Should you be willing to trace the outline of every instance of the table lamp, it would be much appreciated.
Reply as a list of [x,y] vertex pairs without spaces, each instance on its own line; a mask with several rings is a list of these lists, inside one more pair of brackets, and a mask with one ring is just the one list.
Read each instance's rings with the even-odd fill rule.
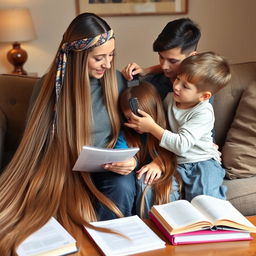
[[7,56],[8,60],[14,67],[12,73],[16,74],[27,75],[27,72],[23,68],[23,66],[26,61],[28,56],[26,51],[20,47],[20,42],[29,41],[35,39],[36,35],[32,20],[31,14],[27,8],[14,8],[12,9],[0,9],[0,42],[9,42],[13,43],[13,48],[7,52]]

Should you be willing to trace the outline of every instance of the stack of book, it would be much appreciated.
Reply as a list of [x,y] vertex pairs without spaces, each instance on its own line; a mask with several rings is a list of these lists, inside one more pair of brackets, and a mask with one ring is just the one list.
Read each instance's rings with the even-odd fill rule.
[[185,200],[180,200],[161,205],[154,205],[151,209],[149,216],[151,219],[173,245],[184,244],[201,243],[218,242],[231,241],[252,240],[250,233],[256,233],[256,227],[248,220],[228,201],[219,199],[205,195],[201,195],[194,198],[191,203]]

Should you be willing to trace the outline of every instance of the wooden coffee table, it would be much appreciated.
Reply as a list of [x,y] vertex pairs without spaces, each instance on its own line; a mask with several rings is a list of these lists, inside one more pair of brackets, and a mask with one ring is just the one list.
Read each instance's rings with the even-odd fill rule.
[[[256,234],[252,233],[253,240],[247,241],[225,242],[211,243],[173,246],[161,233],[154,224],[149,220],[145,220],[145,223],[157,234],[166,242],[166,247],[162,249],[136,254],[136,256],[185,256],[256,256]],[[102,254],[95,244],[89,237],[86,233],[82,233],[80,229],[78,240],[78,245],[80,249],[80,252],[72,255],[81,256],[98,256],[102,255]],[[256,216],[246,217],[256,226]]]

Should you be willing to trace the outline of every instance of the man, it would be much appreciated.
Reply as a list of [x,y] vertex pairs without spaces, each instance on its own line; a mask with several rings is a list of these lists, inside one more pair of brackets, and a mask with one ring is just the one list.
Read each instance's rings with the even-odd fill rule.
[[182,60],[189,56],[197,54],[196,53],[197,46],[201,36],[201,33],[199,28],[193,21],[188,18],[182,18],[170,22],[166,25],[153,44],[153,51],[158,52],[160,65],[150,67],[143,69],[138,64],[134,63],[129,64],[123,69],[122,73],[127,80],[132,80],[134,75],[139,74],[146,80],[150,82],[155,85],[162,99],[164,99],[168,92],[172,91],[171,83],[175,80],[176,76],[176,72],[178,67]]

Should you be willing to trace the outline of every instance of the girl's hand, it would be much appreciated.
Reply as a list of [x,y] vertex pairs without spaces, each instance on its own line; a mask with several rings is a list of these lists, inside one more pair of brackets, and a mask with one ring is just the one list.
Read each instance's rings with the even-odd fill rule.
[[145,174],[144,183],[149,185],[156,181],[161,177],[162,171],[159,166],[159,165],[152,161],[152,162],[144,166],[139,170],[137,172],[137,178],[140,179],[141,179],[142,175]]
[[135,158],[134,157],[126,161],[110,163],[103,165],[103,168],[116,173],[123,175],[127,175],[132,172],[135,168],[137,164],[137,162]]
[[138,64],[134,63],[132,63],[128,64],[122,71],[122,75],[126,78],[125,79],[130,81],[131,80],[132,80],[134,75],[141,74],[139,75],[144,75],[144,71]]

